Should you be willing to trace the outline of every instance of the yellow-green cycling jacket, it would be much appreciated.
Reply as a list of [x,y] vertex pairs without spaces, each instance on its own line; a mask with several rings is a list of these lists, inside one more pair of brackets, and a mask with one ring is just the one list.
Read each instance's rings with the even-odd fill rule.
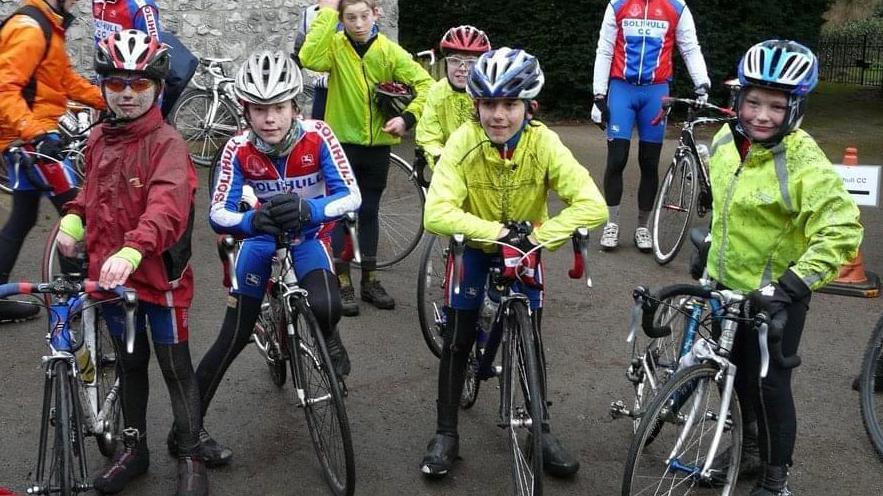
[[712,243],[709,253],[707,268],[711,277],[726,286],[741,291],[749,291],[778,280],[789,267],[811,289],[816,289],[826,284],[836,276],[841,265],[855,257],[862,238],[863,229],[859,222],[859,211],[831,164],[811,136],[799,129],[789,134],[778,144],[770,149],[753,143],[744,161],[740,157],[730,126],[726,125],[713,139],[710,166],[713,200]]
[[[559,240],[546,246],[552,250],[561,245],[578,226],[594,228],[606,223],[608,213],[604,199],[586,168],[580,165],[554,132],[538,121],[532,121],[523,131],[511,159],[503,159],[498,149],[491,144],[479,123],[472,120],[457,129],[447,142],[433,176],[426,200],[424,222],[426,229],[437,234],[448,235],[461,232],[469,239],[496,239],[504,224],[513,221],[529,221],[535,226],[534,237],[541,243]],[[567,207],[550,220],[547,205],[548,190],[554,190]],[[489,252],[496,249],[492,244],[481,247]]]
[[428,93],[421,117],[417,124],[415,139],[416,145],[424,150],[429,167],[432,171],[435,165],[434,158],[440,156],[443,148],[451,134],[461,125],[471,119],[475,112],[475,107],[471,98],[463,91],[454,90],[446,77],[433,84]]
[[433,81],[430,75],[403,49],[382,34],[378,34],[365,54],[360,58],[343,31],[337,32],[338,12],[330,8],[321,8],[308,33],[299,54],[300,61],[306,68],[316,71],[330,73],[325,119],[341,142],[368,146],[391,145],[399,143],[400,139],[381,130],[385,122],[374,102],[375,87],[379,82],[396,81],[409,85],[417,95],[405,110],[419,120],[427,93]]

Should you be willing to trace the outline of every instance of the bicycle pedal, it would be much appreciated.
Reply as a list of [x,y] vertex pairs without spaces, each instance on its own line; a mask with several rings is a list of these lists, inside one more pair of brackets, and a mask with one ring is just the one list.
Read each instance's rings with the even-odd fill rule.
[[342,378],[338,378],[338,381],[340,385],[341,389],[341,393],[344,398],[348,397],[348,388],[344,379]]
[[633,412],[626,407],[625,403],[621,400],[616,400],[618,401],[611,402],[609,409],[609,413],[612,419],[617,419],[625,417],[629,417],[633,418]]

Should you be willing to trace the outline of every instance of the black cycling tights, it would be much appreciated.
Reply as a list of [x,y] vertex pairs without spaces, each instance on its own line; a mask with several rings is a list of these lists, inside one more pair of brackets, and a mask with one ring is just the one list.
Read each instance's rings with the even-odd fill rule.
[[[188,342],[169,345],[154,344],[154,350],[170,397],[174,420],[176,438],[182,453],[188,453],[197,446],[198,434],[202,427],[202,421],[198,388],[192,365]],[[146,332],[138,332],[136,336],[134,352],[130,354],[125,351],[125,345],[122,339],[114,338],[120,373],[121,395],[125,426],[137,429],[143,436],[146,432],[146,416],[149,391],[148,369],[150,356],[150,349]]]
[[[739,398],[744,423],[758,421],[758,443],[761,459],[771,465],[776,466],[791,465],[796,435],[796,414],[791,386],[792,371],[780,368],[771,363],[766,377],[761,381],[759,376],[760,364],[760,354],[756,332],[740,326],[733,348],[733,359],[738,368],[735,385]],[[797,353],[809,304],[810,296],[803,300],[794,303],[787,308],[788,318],[783,335],[783,352],[786,357]]]
[[[363,267],[376,261],[377,250],[379,238],[379,211],[381,197],[386,187],[389,169],[390,151],[390,146],[366,146],[347,144],[342,144],[358,184],[361,195],[361,205],[358,212],[358,237],[360,252],[364,262]],[[343,249],[343,238],[345,226],[341,223],[332,235],[333,251],[337,258]]]
[[[652,210],[655,197],[658,187],[658,166],[662,147],[662,143],[652,143],[640,141],[639,146],[639,163],[641,175],[638,191],[638,206],[641,211],[648,212]],[[608,140],[608,148],[607,165],[604,178],[604,196],[609,206],[620,206],[623,190],[623,173],[628,161],[630,146],[630,141],[623,139]]]
[[[226,371],[238,355],[248,343],[260,312],[261,300],[241,295],[235,295],[235,306],[228,306],[217,339],[201,360],[196,371],[202,404],[203,417]],[[298,285],[308,292],[308,301],[322,333],[327,337],[334,331],[341,315],[341,303],[337,278],[332,272],[325,270],[314,270],[299,280]]]
[[[5,225],[0,232],[0,283],[6,283],[13,268],[25,239],[30,230],[35,226],[38,218],[40,200],[44,193],[37,191],[12,191],[12,210]],[[48,197],[57,211],[61,213],[63,205],[76,197],[79,189],[72,189],[60,195]]]

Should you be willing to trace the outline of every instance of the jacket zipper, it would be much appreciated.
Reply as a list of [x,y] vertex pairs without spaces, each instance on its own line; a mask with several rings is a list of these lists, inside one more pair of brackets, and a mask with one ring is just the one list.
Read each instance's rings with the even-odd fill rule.
[[369,137],[369,142],[368,146],[373,146],[373,111],[371,95],[369,82],[364,61],[364,59],[360,57],[360,63],[363,75],[364,80],[366,85],[369,116],[367,130]]
[[[642,85],[643,69],[643,62],[646,49],[646,34],[642,38],[642,48],[639,63],[638,81],[638,85]],[[645,0],[644,17],[643,27],[646,31],[647,25],[647,18],[649,7],[649,0]]]
[[[736,170],[729,184],[722,214],[722,219],[723,225],[722,232],[723,234],[721,247],[718,256],[718,277],[722,279],[724,278],[724,256],[727,250],[728,238],[728,223],[729,209],[734,193],[735,187],[742,169],[744,165],[745,161],[743,161]],[[748,158],[746,155],[746,162]]]

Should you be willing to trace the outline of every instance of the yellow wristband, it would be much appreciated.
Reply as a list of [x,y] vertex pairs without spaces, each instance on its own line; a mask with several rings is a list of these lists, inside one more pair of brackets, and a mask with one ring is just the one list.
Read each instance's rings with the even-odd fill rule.
[[84,239],[85,231],[81,217],[75,214],[67,214],[61,218],[58,230],[70,236],[77,241],[81,241]]
[[142,259],[142,254],[137,250],[133,248],[129,247],[124,247],[112,256],[122,258],[132,264],[133,270],[137,269]]

